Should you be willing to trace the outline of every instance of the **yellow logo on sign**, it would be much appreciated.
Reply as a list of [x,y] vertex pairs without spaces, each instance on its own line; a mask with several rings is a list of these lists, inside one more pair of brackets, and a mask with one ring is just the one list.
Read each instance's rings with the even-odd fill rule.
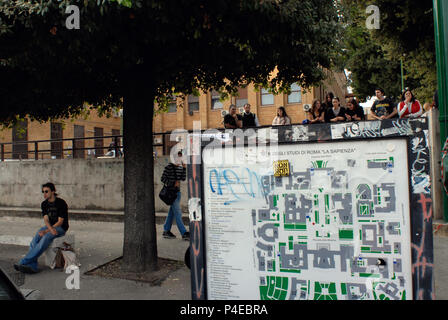
[[278,160],[280,161],[275,161],[273,165],[274,171],[274,176],[276,177],[280,177],[289,176],[290,174],[289,161],[287,160]]

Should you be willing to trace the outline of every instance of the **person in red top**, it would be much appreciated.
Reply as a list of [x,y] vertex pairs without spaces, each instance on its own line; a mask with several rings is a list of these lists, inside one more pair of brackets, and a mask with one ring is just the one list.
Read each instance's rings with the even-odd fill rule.
[[419,117],[423,114],[423,109],[420,103],[415,97],[410,89],[408,89],[403,93],[401,101],[402,100],[398,105],[397,107],[398,113],[400,118],[414,118]]

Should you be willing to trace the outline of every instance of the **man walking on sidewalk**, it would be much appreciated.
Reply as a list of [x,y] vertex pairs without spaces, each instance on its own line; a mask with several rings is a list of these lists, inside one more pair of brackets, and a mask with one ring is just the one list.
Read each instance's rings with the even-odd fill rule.
[[177,197],[173,204],[171,205],[165,222],[164,227],[163,237],[170,239],[177,238],[170,230],[172,225],[173,219],[175,219],[178,228],[183,240],[190,240],[190,234],[186,230],[182,220],[182,214],[180,204],[181,197],[180,186],[180,181],[186,180],[186,164],[182,162],[182,153],[180,150],[178,153],[178,158],[173,162],[168,164],[165,168],[162,175],[161,180],[167,187],[174,187],[177,193]]
[[46,226],[39,229],[30,244],[30,249],[26,256],[18,264],[14,264],[15,269],[24,273],[36,273],[39,271],[37,261],[39,257],[51,244],[55,238],[63,236],[69,228],[68,219],[68,207],[66,203],[63,199],[57,197],[56,189],[53,183],[47,183],[41,186],[45,201],[42,202],[41,206],[43,218]]

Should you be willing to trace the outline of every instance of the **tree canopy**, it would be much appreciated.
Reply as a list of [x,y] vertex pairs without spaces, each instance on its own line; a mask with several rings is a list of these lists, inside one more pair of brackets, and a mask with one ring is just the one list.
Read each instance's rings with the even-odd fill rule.
[[352,79],[355,92],[361,96],[372,95],[374,87],[383,87],[389,95],[398,96],[401,92],[401,83],[400,60],[403,60],[405,87],[410,87],[421,101],[431,101],[437,85],[434,37],[434,26],[432,4],[431,0],[417,1],[381,0],[374,2],[379,9],[380,17],[380,29],[367,29],[366,20],[369,15],[365,10],[372,2],[365,0],[343,0],[341,2],[346,30],[344,34],[344,44],[346,49],[345,62],[346,66],[352,73]]
[[[172,92],[191,93],[195,88],[206,90],[213,87],[230,91],[241,84],[253,81],[267,85],[270,73],[277,67],[279,72],[271,82],[272,87],[284,89],[292,82],[298,82],[304,87],[316,84],[323,78],[322,67],[329,67],[329,59],[334,43],[333,36],[337,29],[335,9],[332,5],[319,0],[295,1],[228,1],[220,0],[211,2],[194,0],[124,1],[48,1],[0,0],[0,91],[0,104],[5,107],[0,113],[0,119],[8,121],[18,114],[45,120],[52,116],[66,116],[79,110],[84,101],[97,105],[112,105],[120,102],[124,91],[130,84],[135,85],[134,78],[141,78],[145,83],[139,83],[158,98]],[[65,8],[73,2],[80,8],[80,30],[68,30],[65,26],[66,15]]]
[[[324,78],[323,68],[329,67],[331,54],[336,45],[335,35],[338,31],[337,13],[332,1],[312,0],[217,0],[213,1],[193,0],[124,0],[118,1],[0,0],[0,121],[7,124],[18,116],[41,120],[72,115],[81,112],[84,102],[107,108],[123,103],[125,222],[123,260],[131,271],[153,270],[157,268],[157,251],[155,226],[152,142],[152,123],[154,100],[160,101],[173,92],[188,94],[198,89],[215,89],[232,93],[239,86],[252,82],[283,91],[296,81],[305,88],[318,83]],[[64,24],[68,16],[65,11],[69,4],[77,4],[80,12],[80,29],[67,29]],[[271,78],[274,68],[279,71]]]
[[381,46],[373,37],[365,25],[366,17],[365,13],[359,6],[343,6],[343,11],[344,29],[342,45],[343,46],[342,57],[339,62],[342,67],[348,69],[351,73],[350,80],[350,84],[357,96],[363,99],[368,96],[373,96],[376,88],[381,87],[385,88],[387,96],[396,94],[401,91],[400,78],[400,65],[399,61],[393,60],[389,60]]

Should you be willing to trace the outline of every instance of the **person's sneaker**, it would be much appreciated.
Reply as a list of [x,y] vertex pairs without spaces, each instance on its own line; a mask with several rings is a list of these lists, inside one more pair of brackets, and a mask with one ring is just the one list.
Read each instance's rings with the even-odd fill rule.
[[14,268],[16,271],[20,271],[19,266],[18,264],[14,264]]
[[163,233],[163,237],[169,239],[173,239],[177,237],[172,233],[173,232],[168,231],[164,231]]
[[190,234],[188,231],[186,232],[182,235],[182,239],[187,241],[190,240]]
[[19,271],[23,273],[29,274],[33,274],[38,273],[38,270],[35,270],[31,267],[27,265],[20,265],[20,264],[17,266]]

